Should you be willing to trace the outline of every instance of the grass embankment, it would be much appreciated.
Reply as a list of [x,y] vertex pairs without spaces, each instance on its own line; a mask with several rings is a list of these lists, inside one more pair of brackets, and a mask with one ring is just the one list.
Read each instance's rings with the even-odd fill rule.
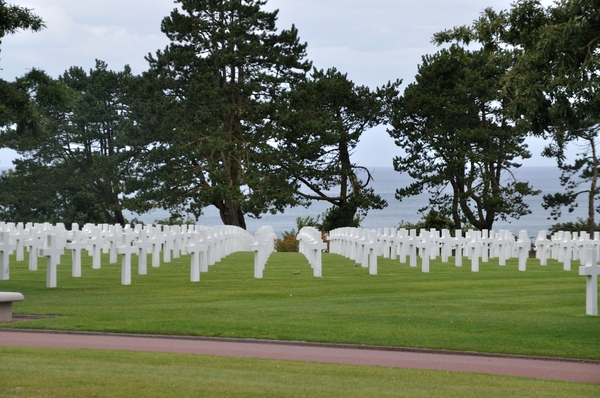
[[587,397],[598,396],[600,388],[597,384],[574,383],[489,375],[328,364],[239,358],[227,358],[208,356],[110,351],[40,349],[0,347],[0,358],[11,358],[0,362],[0,397],[90,397],[94,396],[113,397],[216,397],[220,396],[253,397],[404,397],[461,397],[470,396],[503,397],[525,396],[530,397]]
[[109,265],[107,255],[100,270],[92,270],[90,258],[85,255],[82,278],[71,278],[70,255],[63,255],[63,265],[59,266],[58,288],[45,289],[45,264],[36,272],[27,271],[27,258],[22,262],[11,261],[10,281],[0,281],[0,290],[22,292],[26,297],[24,302],[14,304],[14,313],[61,316],[13,324],[2,327],[113,332],[234,337],[413,347],[515,354],[600,359],[600,317],[585,316],[585,278],[578,275],[577,266],[568,272],[562,270],[562,265],[552,261],[544,268],[534,259],[529,259],[527,272],[518,272],[516,260],[508,261],[505,267],[497,266],[497,259],[480,265],[480,273],[472,273],[467,259],[462,268],[432,260],[430,274],[396,261],[379,259],[379,275],[371,277],[366,270],[339,256],[323,255],[323,278],[314,278],[306,260],[299,253],[274,253],[267,264],[263,280],[253,279],[253,253],[238,253],[228,257],[201,276],[199,284],[189,282],[189,256],[182,257],[158,268],[149,267],[148,275],[138,276],[134,260],[132,286],[120,286],[120,264]]

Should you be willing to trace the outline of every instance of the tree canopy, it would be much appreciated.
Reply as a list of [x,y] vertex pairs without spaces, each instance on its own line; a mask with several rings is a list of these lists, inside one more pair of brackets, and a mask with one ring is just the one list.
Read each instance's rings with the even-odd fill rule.
[[17,5],[7,4],[5,0],[0,0],[0,44],[3,37],[7,35],[14,34],[19,30],[28,30],[37,31],[42,30],[45,26],[45,24],[41,18],[31,12],[31,10]]
[[293,182],[299,184],[296,194],[301,201],[326,201],[332,205],[322,221],[324,230],[331,230],[339,227],[357,226],[359,219],[371,209],[382,209],[388,204],[368,186],[373,177],[367,168],[352,162],[351,155],[362,136],[368,129],[388,122],[392,107],[397,99],[400,81],[372,90],[365,86],[356,85],[335,68],[326,70],[314,70],[309,78],[296,86],[289,92],[289,112],[281,124],[285,129],[285,135],[279,143],[280,159]]
[[517,159],[530,157],[524,142],[526,136],[517,132],[508,116],[506,107],[508,102],[500,87],[500,79],[510,66],[511,56],[483,50],[473,51],[454,45],[447,49],[443,49],[434,55],[424,56],[414,83],[408,86],[394,112],[389,132],[404,153],[394,158],[394,166],[397,171],[408,173],[414,180],[412,184],[396,191],[396,198],[401,199],[427,191],[431,194],[429,205],[422,208],[438,211],[451,217],[457,230],[465,220],[478,229],[491,229],[496,219],[518,218],[531,212],[522,198],[536,193],[528,184],[515,180],[510,170],[519,167]]
[[162,21],[162,30],[172,42],[165,50],[147,56],[151,69],[144,74],[145,86],[140,89],[140,103],[138,117],[142,138],[135,144],[143,151],[136,178],[129,186],[137,194],[137,204],[140,211],[155,206],[200,215],[206,206],[216,206],[224,224],[245,227],[245,213],[257,217],[268,211],[280,211],[290,203],[295,188],[277,166],[275,148],[270,144],[278,135],[277,115],[283,93],[295,82],[303,78],[311,65],[305,58],[306,45],[299,42],[297,28],[276,31],[277,11],[267,12],[262,9],[266,2],[261,0],[178,0],[182,10],[176,9]]
[[[511,49],[516,57],[513,66],[503,78],[504,90],[512,95],[510,106],[512,115],[518,128],[549,139],[544,155],[555,158],[558,166],[562,171],[561,183],[566,191],[544,197],[545,207],[552,209],[552,216],[560,217],[562,205],[572,209],[578,196],[586,193],[588,197],[588,230],[591,234],[594,230],[595,199],[600,193],[598,174],[599,159],[597,140],[600,122],[600,1],[580,0],[561,1],[545,8],[539,1],[524,0],[514,3],[511,9],[499,12],[488,9],[470,26],[459,27],[443,32],[435,37],[439,41],[454,40],[465,43],[477,41],[490,50]],[[568,159],[568,145],[575,145],[578,149],[574,159]]]
[[[0,78],[0,133],[4,127],[17,122],[30,124],[32,122],[33,112],[29,105],[30,105],[28,96],[14,87],[14,85]],[[2,42],[2,38],[15,33],[19,30],[27,30],[38,31],[43,29],[45,25],[41,18],[34,14],[29,9],[15,5],[7,4],[5,0],[0,0],[0,45]]]
[[[36,70],[17,80],[14,86],[29,96],[35,113],[35,124],[26,128],[8,128],[2,135],[2,144],[18,152],[20,158],[15,161],[15,169],[3,174],[0,185],[6,188],[0,196],[0,204],[12,220],[29,221],[38,220],[47,214],[53,203],[62,202],[51,219],[83,223],[96,222],[125,224],[121,202],[125,175],[130,168],[130,155],[126,143],[133,127],[128,104],[127,91],[134,79],[128,67],[122,72],[109,71],[105,63],[97,60],[96,68],[87,73],[79,67],[71,68],[56,80]],[[20,194],[14,196],[14,187],[20,186],[28,190],[19,189]],[[30,203],[29,209],[23,204]]]

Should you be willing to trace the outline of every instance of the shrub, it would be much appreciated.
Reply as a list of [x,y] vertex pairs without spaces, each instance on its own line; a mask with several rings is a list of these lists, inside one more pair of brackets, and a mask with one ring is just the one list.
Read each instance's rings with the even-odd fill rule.
[[295,236],[286,235],[283,239],[276,239],[275,243],[275,247],[277,252],[299,252],[299,242]]
[[[551,235],[559,231],[572,232],[580,232],[588,230],[588,223],[587,219],[578,218],[576,222],[570,221],[571,222],[558,223],[551,226],[548,232]],[[596,231],[600,230],[600,225],[596,223],[595,229]]]

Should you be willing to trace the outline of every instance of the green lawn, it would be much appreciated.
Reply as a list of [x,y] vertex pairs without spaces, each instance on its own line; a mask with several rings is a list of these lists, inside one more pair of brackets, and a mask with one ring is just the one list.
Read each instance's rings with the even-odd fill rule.
[[0,347],[0,397],[178,397],[387,397],[516,397],[592,397],[600,395],[600,384],[576,383],[479,374],[445,372],[287,361],[138,352],[16,348]]
[[325,254],[323,258],[323,278],[314,278],[306,260],[299,253],[274,253],[267,264],[263,280],[253,279],[253,253],[237,253],[212,266],[198,284],[189,282],[189,257],[185,256],[159,268],[150,268],[147,276],[138,276],[136,264],[131,286],[120,286],[120,264],[109,265],[107,255],[100,270],[91,270],[91,257],[84,256],[82,278],[71,278],[70,255],[63,255],[63,265],[59,266],[58,288],[45,289],[45,264],[36,272],[27,271],[27,258],[22,262],[11,261],[10,281],[0,281],[0,291],[21,291],[25,296],[25,302],[14,304],[14,313],[60,316],[7,325],[1,327],[234,337],[411,347],[593,359],[600,360],[600,317],[585,316],[585,278],[578,275],[577,266],[567,273],[556,261],[543,268],[536,259],[530,259],[527,272],[518,272],[516,260],[508,261],[506,267],[499,267],[496,259],[480,265],[480,273],[472,273],[467,259],[462,268],[453,267],[453,258],[448,264],[432,261],[430,274],[391,260],[379,259],[379,276],[369,276],[367,270],[340,256]]

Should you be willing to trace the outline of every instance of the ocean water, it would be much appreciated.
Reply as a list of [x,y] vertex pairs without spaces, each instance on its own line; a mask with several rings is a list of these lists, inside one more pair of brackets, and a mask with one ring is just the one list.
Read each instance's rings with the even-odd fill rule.
[[[507,222],[497,220],[492,228],[497,231],[501,229],[508,230],[517,235],[520,230],[526,230],[530,237],[536,236],[539,231],[546,230],[553,224],[560,222],[574,221],[578,218],[587,218],[586,197],[579,197],[579,205],[572,214],[565,210],[561,218],[557,221],[549,219],[550,211],[542,208],[543,195],[562,191],[559,181],[560,171],[555,167],[530,167],[519,168],[515,173],[517,180],[529,182],[534,188],[542,191],[538,196],[526,198],[526,202],[529,206],[532,214]],[[417,210],[428,203],[428,195],[424,194],[405,199],[401,202],[395,199],[395,190],[410,183],[411,178],[395,171],[390,167],[376,167],[371,169],[374,179],[370,186],[374,188],[375,192],[388,202],[386,209],[370,211],[360,226],[371,229],[397,227],[401,221],[416,222],[422,220],[422,215]],[[283,213],[274,215],[268,214],[256,219],[247,217],[246,221],[248,231],[254,234],[261,226],[272,226],[279,237],[285,232],[296,228],[296,218],[310,216],[315,218],[331,206],[327,203],[318,202],[307,208],[301,207],[289,208]],[[215,226],[223,224],[215,207],[206,208],[197,223],[206,226]],[[134,217],[145,223],[152,223],[156,220],[168,218],[168,213],[161,210],[156,210],[149,213],[138,215],[129,213],[125,216],[130,219]]]

